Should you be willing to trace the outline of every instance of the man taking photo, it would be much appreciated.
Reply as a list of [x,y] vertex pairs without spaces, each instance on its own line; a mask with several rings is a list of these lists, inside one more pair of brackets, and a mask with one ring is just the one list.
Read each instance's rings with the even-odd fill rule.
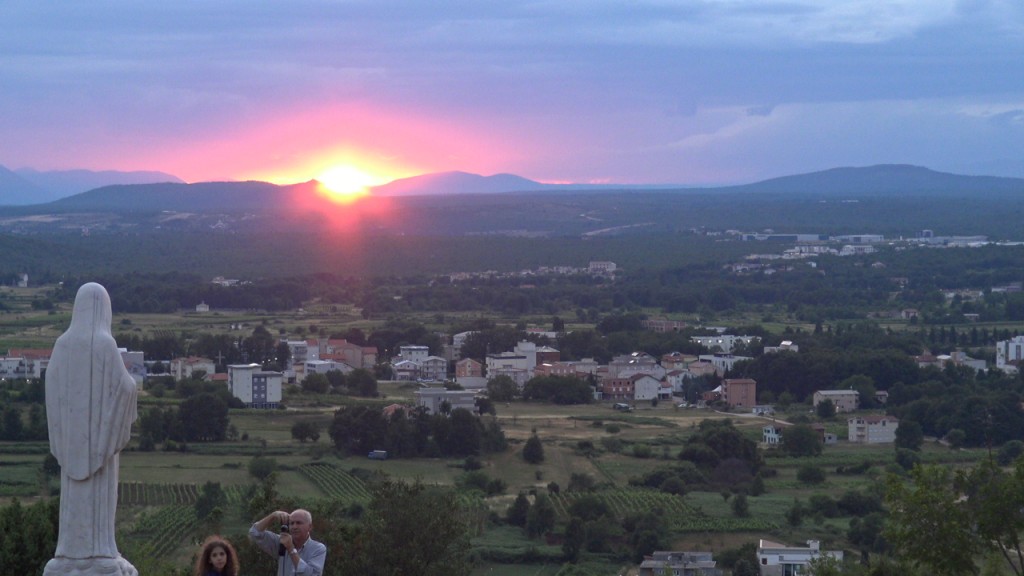
[[278,558],[278,576],[300,575],[305,576],[322,576],[327,550],[324,544],[314,540],[310,536],[312,520],[310,513],[302,508],[289,513],[282,511],[275,511],[253,524],[249,531],[249,539],[263,551]]

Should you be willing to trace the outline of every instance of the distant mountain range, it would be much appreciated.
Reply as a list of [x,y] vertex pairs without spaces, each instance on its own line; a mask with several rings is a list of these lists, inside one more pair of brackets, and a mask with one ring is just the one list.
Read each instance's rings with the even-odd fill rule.
[[[950,174],[910,165],[877,165],[868,167],[850,167],[776,178],[750,184],[712,188],[616,185],[558,185],[541,183],[510,174],[483,176],[461,172],[436,173],[398,180],[372,189],[372,195],[378,197],[417,197],[521,193],[558,195],[577,194],[650,193],[692,195],[758,194],[814,195],[826,198],[859,198],[889,196],[923,196],[942,198],[1024,197],[1024,179]],[[313,208],[325,200],[317,196],[317,181],[282,186],[263,182],[211,182],[187,184],[170,175],[157,172],[136,172],[130,173],[73,171],[57,173],[34,173],[34,181],[0,167],[0,205],[19,206],[33,211],[82,212],[88,211],[139,212],[155,211],[257,213],[278,212],[300,204]],[[104,186],[29,207],[26,198],[38,198],[51,193],[63,180],[65,188],[101,179],[163,179],[168,181],[152,183],[124,183]]]
[[389,197],[455,194],[483,194],[517,192],[556,191],[619,191],[624,189],[635,190],[663,190],[689,188],[679,184],[586,184],[582,183],[560,184],[542,183],[512,174],[500,174],[485,176],[457,171],[421,175],[397,180],[372,188],[373,195]]
[[498,174],[490,176],[484,176],[463,172],[454,171],[421,175],[396,180],[373,188],[373,194],[381,196],[400,196],[450,194],[479,194],[521,191],[534,191],[546,189],[550,186],[512,174]]
[[152,171],[97,171],[83,170],[39,171],[31,169],[10,170],[0,165],[0,205],[25,205],[42,204],[105,186],[119,184],[123,185],[167,182],[184,183],[181,179],[167,173]]
[[779,177],[748,184],[717,187],[689,187],[681,185],[571,184],[545,184],[510,174],[483,176],[462,172],[448,172],[423,175],[402,179],[373,188],[373,194],[381,196],[399,196],[553,191],[554,192],[604,191],[613,192],[632,190],[691,192],[733,192],[840,195],[882,195],[901,194],[905,195],[1014,194],[1024,192],[1023,178],[960,175],[935,171],[927,168],[911,165],[889,164],[864,167],[844,167],[803,174]]

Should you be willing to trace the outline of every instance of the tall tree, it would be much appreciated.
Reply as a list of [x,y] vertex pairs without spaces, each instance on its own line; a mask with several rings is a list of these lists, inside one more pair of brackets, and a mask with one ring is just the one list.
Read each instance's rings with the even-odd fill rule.
[[507,402],[515,398],[519,395],[519,388],[511,377],[504,375],[499,375],[487,381],[486,387],[488,395],[494,402]]
[[189,398],[182,402],[179,408],[178,413],[181,424],[181,439],[189,442],[200,441],[221,441],[225,439],[229,423],[228,412],[228,405],[216,394],[203,393]]
[[508,508],[506,512],[506,521],[510,524],[516,526],[525,527],[528,513],[530,508],[530,503],[525,493],[520,492],[512,504]]
[[928,574],[938,576],[978,575],[979,570],[974,560],[983,547],[981,538],[971,530],[972,520],[958,493],[954,489],[950,471],[940,466],[918,466],[911,471],[911,482],[907,483],[897,476],[889,476],[886,499],[890,509],[890,520],[885,529],[885,536],[895,554],[905,559]]
[[819,434],[810,426],[806,424],[798,424],[783,429],[782,436],[783,443],[782,448],[785,452],[793,456],[799,457],[806,456],[817,456],[821,454],[823,448],[821,439]]
[[527,516],[526,530],[528,537],[535,538],[549,531],[554,527],[556,516],[556,511],[550,499],[544,493],[538,493],[532,506],[531,507]]
[[447,489],[426,487],[418,481],[411,484],[400,481],[385,480],[375,486],[361,526],[351,542],[346,543],[345,553],[330,561],[339,567],[338,574],[382,574],[395,575],[414,574],[424,576],[467,576],[470,572],[468,534],[454,492]]
[[538,464],[544,461],[544,449],[539,437],[534,433],[525,443],[522,453],[523,459],[527,462],[533,464]]
[[895,447],[916,451],[919,451],[923,442],[923,433],[921,425],[916,420],[902,419],[900,422],[895,434]]
[[1018,460],[1009,474],[989,459],[973,469],[958,470],[954,485],[967,496],[966,507],[970,516],[975,522],[975,529],[987,548],[1000,554],[1005,560],[1005,564],[1016,576],[1024,576],[1024,543],[1021,536],[1024,531],[1024,460]]

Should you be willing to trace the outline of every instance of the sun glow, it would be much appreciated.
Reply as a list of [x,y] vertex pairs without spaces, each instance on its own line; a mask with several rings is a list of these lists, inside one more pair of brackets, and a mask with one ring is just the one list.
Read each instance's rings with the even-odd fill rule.
[[369,194],[371,187],[387,183],[387,179],[351,165],[336,165],[325,170],[316,177],[331,199],[345,203],[351,202]]

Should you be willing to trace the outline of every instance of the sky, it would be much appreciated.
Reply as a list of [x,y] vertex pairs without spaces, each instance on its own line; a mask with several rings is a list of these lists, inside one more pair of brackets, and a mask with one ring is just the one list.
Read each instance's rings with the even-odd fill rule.
[[1018,0],[556,0],[336,1],[180,0],[172,3],[113,0],[53,4],[36,0],[5,0],[0,3],[0,164],[10,169],[160,170],[190,181],[259,179],[280,183],[302,182],[334,170],[364,176],[373,184],[416,174],[456,170],[480,174],[511,173],[543,182],[712,185],[740,183],[843,166],[902,163],[955,173],[1024,177],[1024,1]]

